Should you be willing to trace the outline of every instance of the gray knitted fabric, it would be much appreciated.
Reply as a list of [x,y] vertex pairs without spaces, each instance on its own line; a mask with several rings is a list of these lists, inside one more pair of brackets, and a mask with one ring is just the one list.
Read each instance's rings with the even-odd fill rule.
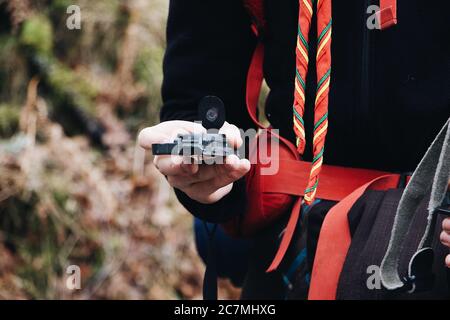
[[395,219],[388,248],[381,265],[381,277],[383,285],[390,290],[394,290],[405,286],[400,278],[398,270],[399,259],[403,246],[403,241],[411,224],[416,209],[425,196],[429,195],[431,189],[431,196],[428,208],[427,226],[419,246],[417,252],[430,248],[436,216],[436,210],[442,203],[446,194],[450,177],[450,117],[421,161],[404,191],[397,210]]

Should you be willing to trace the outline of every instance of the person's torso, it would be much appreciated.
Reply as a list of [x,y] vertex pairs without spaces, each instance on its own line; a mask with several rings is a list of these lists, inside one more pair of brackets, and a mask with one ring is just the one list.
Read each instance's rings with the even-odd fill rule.
[[[367,22],[371,15],[367,13],[368,6],[379,2],[371,0],[349,0],[344,2],[333,1],[332,66],[329,112],[329,125],[324,160],[328,164],[382,169],[393,171],[412,171],[417,164],[439,129],[450,115],[450,68],[449,31],[444,6],[450,7],[445,0],[433,5],[425,5],[421,0],[398,0],[398,25],[384,31],[368,29]],[[265,0],[267,27],[264,37],[265,45],[264,74],[270,90],[266,105],[266,115],[273,126],[280,129],[282,135],[294,141],[294,133],[292,129],[292,109],[295,69],[295,49],[298,19],[298,0]],[[305,116],[307,138],[311,139],[315,89],[315,67],[311,58],[307,86],[307,98]],[[310,37],[310,57],[314,57],[316,48],[316,26],[313,18]],[[310,143],[305,154],[305,159],[310,159]]]

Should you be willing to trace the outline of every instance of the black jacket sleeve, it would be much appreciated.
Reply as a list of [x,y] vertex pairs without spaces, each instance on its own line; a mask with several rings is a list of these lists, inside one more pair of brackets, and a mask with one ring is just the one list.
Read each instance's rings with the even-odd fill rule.
[[[226,108],[226,120],[240,128],[246,129],[252,126],[251,120],[247,114],[245,104],[245,95],[246,77],[252,54],[256,44],[256,40],[251,31],[250,24],[250,19],[240,0],[212,0],[208,1],[200,0],[170,0],[167,30],[167,46],[163,67],[164,77],[162,89],[163,105],[161,112],[161,121],[176,120],[183,120],[192,121],[197,120],[197,106],[200,99],[207,95],[214,95],[219,97],[224,101]],[[245,209],[245,180],[241,179],[235,183],[231,192],[217,203],[210,205],[204,205],[193,200],[179,190],[175,190],[179,200],[193,215],[210,222],[224,222]]]

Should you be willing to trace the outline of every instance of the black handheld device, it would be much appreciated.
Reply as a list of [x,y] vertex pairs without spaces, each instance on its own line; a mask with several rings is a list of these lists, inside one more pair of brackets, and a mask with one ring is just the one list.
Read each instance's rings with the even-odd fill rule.
[[[235,153],[234,149],[230,147],[224,134],[212,133],[204,134],[180,134],[172,143],[156,144],[152,144],[152,151],[154,155],[178,155],[195,158],[199,161],[210,159],[222,158]],[[201,99],[198,109],[198,114],[203,126],[208,130],[213,129],[219,130],[225,122],[225,109],[224,104],[221,99],[215,96],[207,96]]]

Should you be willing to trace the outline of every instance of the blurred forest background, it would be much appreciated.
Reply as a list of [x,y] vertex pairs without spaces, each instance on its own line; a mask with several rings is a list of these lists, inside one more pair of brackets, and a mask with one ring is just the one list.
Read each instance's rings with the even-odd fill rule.
[[[169,0],[0,0],[0,299],[196,299],[201,297],[201,285],[204,268],[195,251],[192,233],[192,219],[176,201],[172,191],[151,165],[151,159],[135,146],[135,138],[140,129],[157,122],[160,104],[161,67],[165,43],[165,23]],[[66,268],[77,264],[81,270],[81,290],[66,289]],[[81,30],[69,30],[66,25],[69,5],[78,5],[81,9]],[[236,298],[239,293],[223,280],[220,285],[220,297]]]

